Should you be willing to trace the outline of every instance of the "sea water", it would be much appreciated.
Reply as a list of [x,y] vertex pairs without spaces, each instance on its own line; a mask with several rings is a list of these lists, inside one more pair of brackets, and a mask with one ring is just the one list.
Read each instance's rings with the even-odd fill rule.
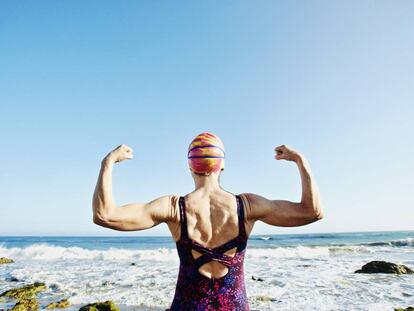
[[[251,310],[391,310],[395,307],[414,306],[414,275],[368,274],[357,274],[353,272],[369,261],[380,260],[403,264],[414,269],[414,231],[366,232],[250,236],[247,246],[244,265],[246,289]],[[65,310],[78,310],[80,306],[95,301],[112,300],[124,310],[165,310],[172,302],[178,273],[179,261],[174,241],[171,237],[60,237],[46,236],[22,237],[0,237],[0,257],[13,258],[14,263],[0,265],[0,293],[5,290],[35,282],[45,282],[49,289],[37,295],[42,307],[51,302],[67,297],[73,306]],[[11,308],[13,302],[0,303],[0,309]]]

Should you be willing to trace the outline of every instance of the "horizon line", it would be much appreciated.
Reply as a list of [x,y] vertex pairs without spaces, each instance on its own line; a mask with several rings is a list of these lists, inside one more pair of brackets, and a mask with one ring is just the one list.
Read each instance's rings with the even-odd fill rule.
[[[154,235],[136,236],[128,235],[124,236],[120,235],[57,235],[53,234],[35,235],[0,235],[0,239],[2,237],[112,237],[116,238],[129,237],[140,238],[163,237],[173,237],[170,235]],[[414,232],[414,228],[409,230],[385,230],[363,231],[343,231],[337,232],[333,231],[329,232],[323,232],[301,233],[283,233],[261,234],[252,234],[248,237],[257,236],[261,236],[284,235],[310,235],[327,234],[331,234],[335,233],[335,234],[358,233],[367,233],[390,232]]]

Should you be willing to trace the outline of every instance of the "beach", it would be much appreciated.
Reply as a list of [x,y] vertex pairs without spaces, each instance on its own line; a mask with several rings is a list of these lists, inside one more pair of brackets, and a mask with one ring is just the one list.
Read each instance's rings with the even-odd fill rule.
[[[244,261],[245,282],[250,308],[254,310],[390,310],[397,307],[414,306],[414,274],[401,275],[353,273],[372,260],[388,261],[414,268],[414,231],[396,231],[391,232],[371,232],[263,235],[251,236],[248,242]],[[43,307],[50,302],[68,298],[72,306],[63,310],[76,310],[89,302],[112,300],[123,310],[166,310],[173,299],[178,272],[179,262],[175,244],[171,237],[4,237],[0,238],[0,256],[14,259],[13,263],[0,265],[0,292],[35,282],[44,282],[49,289],[38,294],[39,304]],[[0,302],[0,309],[7,309],[14,305],[10,302]]]

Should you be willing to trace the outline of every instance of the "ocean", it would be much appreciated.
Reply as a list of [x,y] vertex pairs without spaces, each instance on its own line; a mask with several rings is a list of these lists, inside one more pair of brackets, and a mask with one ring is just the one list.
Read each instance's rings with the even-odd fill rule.
[[[364,274],[354,274],[356,270],[369,261],[380,260],[403,264],[414,269],[414,231],[396,231],[392,232],[371,232],[259,235],[250,236],[247,246],[244,265],[246,289],[251,310],[366,310],[375,311],[392,310],[396,307],[414,306],[414,275]],[[78,310],[80,306],[95,301],[112,300],[124,310],[164,310],[169,307],[173,299],[179,264],[175,243],[171,237],[123,237],[1,236],[0,241],[0,256],[14,259],[14,263],[0,265],[0,293],[11,288],[35,282],[45,282],[49,289],[37,296],[42,307],[52,301],[68,298],[72,305],[67,311]],[[0,303],[0,310],[10,308],[13,304],[9,302]]]

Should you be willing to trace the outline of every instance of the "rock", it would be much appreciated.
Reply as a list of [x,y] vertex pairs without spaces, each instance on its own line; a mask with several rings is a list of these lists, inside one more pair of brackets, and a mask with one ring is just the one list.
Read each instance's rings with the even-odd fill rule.
[[40,292],[46,290],[46,288],[45,283],[37,282],[35,282],[35,283],[21,287],[8,290],[0,294],[0,298],[2,296],[10,297],[14,298],[18,300],[26,299],[35,298],[35,295]]
[[39,304],[36,298],[32,298],[28,299],[22,299],[17,302],[10,311],[35,311],[39,310]]
[[2,264],[13,263],[14,261],[14,260],[4,257],[0,257],[0,264]]
[[252,280],[259,281],[265,281],[259,277],[256,277],[252,275]]
[[6,281],[13,282],[18,282],[19,280],[17,278],[13,277],[8,277],[10,278],[6,278]]
[[278,300],[276,299],[271,297],[265,296],[258,296],[255,298],[259,301],[264,302],[274,302]]
[[131,266],[135,266],[136,264],[137,263],[133,262],[132,261]]
[[106,301],[104,302],[97,302],[85,305],[80,308],[79,311],[120,311],[119,307],[118,307],[111,301]]
[[58,309],[65,308],[66,308],[70,306],[70,301],[69,303],[68,299],[63,299],[57,302],[50,303],[44,308],[49,309],[53,309],[60,308]]
[[395,308],[394,311],[414,311],[414,307],[408,307],[406,308]]
[[404,265],[383,261],[372,261],[368,263],[364,265],[363,265],[361,269],[355,271],[355,273],[383,273],[404,274],[409,274],[414,273],[414,271]]

